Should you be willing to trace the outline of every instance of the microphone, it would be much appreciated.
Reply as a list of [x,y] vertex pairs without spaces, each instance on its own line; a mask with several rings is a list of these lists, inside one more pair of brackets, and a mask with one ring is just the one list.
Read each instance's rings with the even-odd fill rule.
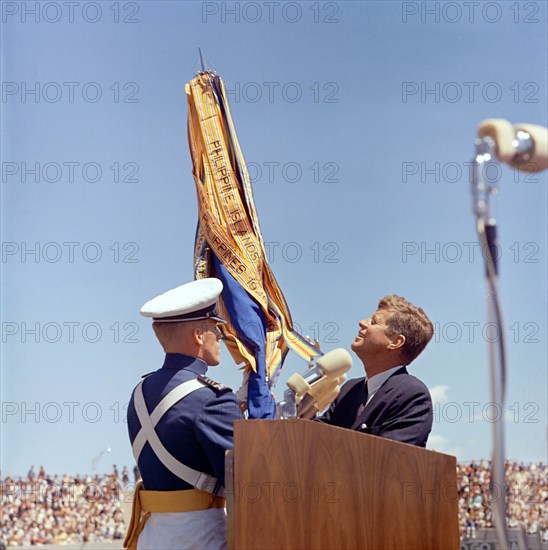
[[479,147],[482,143],[490,145],[499,160],[521,171],[532,172],[538,172],[548,168],[548,129],[539,125],[524,123],[520,123],[513,125],[505,119],[486,119],[478,126]]
[[310,368],[301,375],[293,375],[288,381],[292,380],[295,376],[300,377],[309,385],[314,383],[323,377],[332,378],[338,377],[346,373],[352,366],[352,359],[349,353],[343,348],[338,348],[329,352],[318,358],[314,367]]
[[325,377],[312,385],[310,391],[303,396],[297,407],[297,412],[299,417],[309,419],[313,418],[316,414],[332,403],[338,395],[340,391],[340,387],[346,379],[346,373],[341,376],[336,378],[327,378]]
[[548,129],[539,125],[521,123],[514,125],[504,119],[486,119],[481,122],[478,128],[478,137],[476,141],[476,155],[473,162],[474,168],[471,180],[474,210],[477,220],[479,233],[488,256],[486,260],[486,272],[498,275],[497,252],[497,227],[495,218],[491,215],[489,207],[491,198],[496,194],[497,188],[496,182],[489,181],[485,175],[485,167],[496,159],[518,170],[532,173],[544,170],[548,167]]
[[[345,373],[349,371],[352,365],[352,359],[349,353],[343,348],[338,348],[329,352],[317,359],[314,367],[310,368],[302,375],[295,373],[285,382],[289,389],[284,392],[284,400],[278,404],[278,413],[281,418],[295,418],[305,411],[311,411],[314,405],[318,405],[320,401],[324,404],[326,396],[333,396],[329,404],[336,396],[339,390],[339,386],[345,378]],[[297,407],[302,403],[303,407]]]

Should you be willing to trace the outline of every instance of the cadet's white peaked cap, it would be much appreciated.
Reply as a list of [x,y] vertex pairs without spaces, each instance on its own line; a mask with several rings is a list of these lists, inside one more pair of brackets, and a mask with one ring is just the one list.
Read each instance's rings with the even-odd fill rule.
[[219,316],[217,301],[223,289],[223,283],[218,278],[205,278],[185,284],[170,290],[146,302],[140,310],[141,315],[152,318],[159,322],[180,322],[205,319],[212,319],[226,324],[226,320]]

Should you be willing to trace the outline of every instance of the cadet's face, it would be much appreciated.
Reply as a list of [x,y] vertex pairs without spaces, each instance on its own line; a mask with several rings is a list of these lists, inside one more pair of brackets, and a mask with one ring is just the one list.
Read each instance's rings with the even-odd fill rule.
[[217,366],[220,362],[220,341],[222,334],[216,323],[218,322],[207,320],[203,327],[203,346],[202,348],[204,361],[210,366]]
[[384,351],[391,342],[388,334],[387,325],[387,321],[392,313],[383,309],[379,309],[369,318],[359,322],[360,329],[351,347],[358,357],[363,357],[372,358],[374,355]]

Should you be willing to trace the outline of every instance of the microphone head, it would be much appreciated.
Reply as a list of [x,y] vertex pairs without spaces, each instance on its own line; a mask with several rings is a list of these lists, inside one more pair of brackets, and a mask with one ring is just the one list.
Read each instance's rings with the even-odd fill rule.
[[307,381],[298,373],[294,373],[287,381],[286,384],[297,396],[301,397],[309,391],[311,387]]
[[[513,167],[525,172],[540,172],[548,167],[548,129],[539,125],[520,123],[513,126],[516,133],[518,148],[517,146],[516,155],[511,164]],[[520,139],[522,135],[527,138],[524,140]]]
[[504,119],[493,119],[482,120],[478,128],[478,136],[480,139],[489,136],[495,141],[496,147],[496,156],[501,162],[510,163],[515,155],[514,141],[515,137],[515,132],[511,123]]
[[348,352],[348,351],[343,348],[337,348],[325,354],[316,361],[316,368],[325,376],[329,378],[339,377],[349,371],[352,366],[352,358]]

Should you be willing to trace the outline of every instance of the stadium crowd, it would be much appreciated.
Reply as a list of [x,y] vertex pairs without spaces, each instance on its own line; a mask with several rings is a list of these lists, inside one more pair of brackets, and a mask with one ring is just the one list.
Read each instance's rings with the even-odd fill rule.
[[121,480],[115,465],[111,474],[88,476],[48,475],[41,466],[37,475],[33,465],[25,478],[17,478],[7,477],[2,479],[1,506],[2,507],[0,545],[10,547],[21,545],[69,544],[89,542],[101,542],[124,538],[125,528],[122,510],[122,487],[131,488],[127,467],[123,469]]
[[490,474],[490,461],[473,461],[471,462],[458,464],[457,470],[459,493],[459,521],[462,538],[475,538],[478,529],[493,527],[490,504],[493,499],[498,498],[505,492],[507,501],[507,526],[512,527],[524,526],[529,534],[539,534],[542,540],[548,541],[548,520],[546,513],[548,502],[548,465],[541,463],[534,463],[528,464],[512,461],[506,461],[506,485],[502,488],[495,487],[491,496],[489,492]]
[[[26,477],[17,479],[7,476],[1,480],[1,520],[0,547],[111,541],[125,537],[125,528],[122,510],[123,490],[131,490],[139,477],[138,469],[134,468],[132,482],[125,466],[120,474],[115,464],[111,474],[88,476],[48,475],[41,466],[37,475],[32,466]],[[508,521],[510,527],[524,525],[530,534],[539,534],[542,540],[548,540],[548,521],[545,513],[548,502],[548,466],[542,463],[527,464],[508,461],[506,465],[506,486]],[[492,527],[489,488],[490,475],[488,461],[473,461],[469,463],[462,463],[457,466],[461,538],[475,538],[478,530],[482,528]]]

